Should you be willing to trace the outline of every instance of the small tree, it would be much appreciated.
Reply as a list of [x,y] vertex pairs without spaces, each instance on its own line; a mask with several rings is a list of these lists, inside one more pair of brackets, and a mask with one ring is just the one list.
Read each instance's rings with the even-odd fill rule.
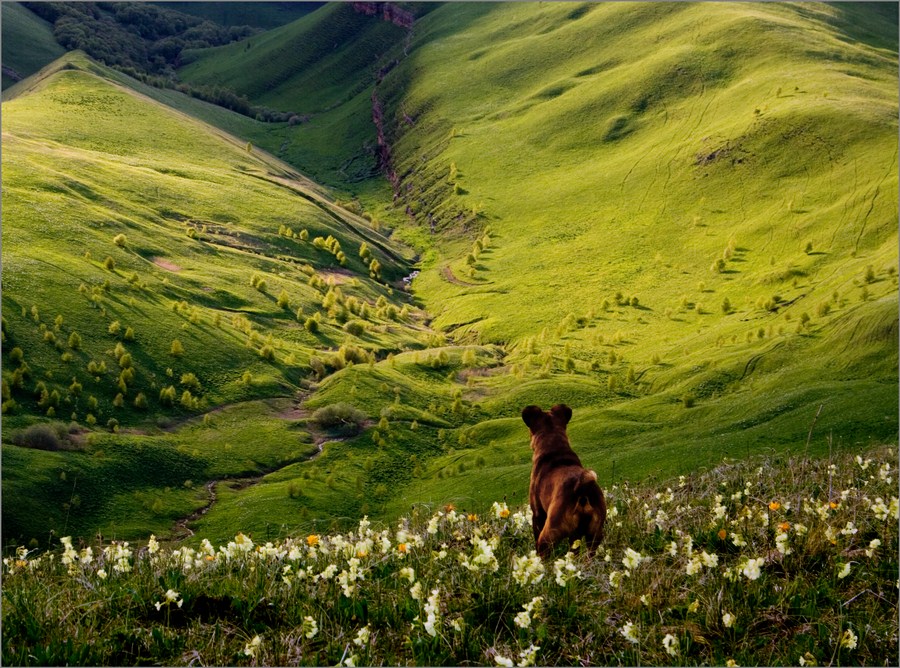
[[288,294],[286,290],[282,289],[278,297],[277,301],[278,307],[285,309],[290,308],[290,299]]
[[106,269],[110,271],[115,271],[115,262],[113,258],[109,256],[107,256],[104,261],[103,264]]
[[183,355],[185,351],[183,346],[179,340],[176,339],[172,341],[170,348],[170,354],[174,356],[179,357]]
[[120,247],[126,247],[126,236],[120,233],[113,238],[113,242]]
[[72,331],[68,339],[68,345],[71,349],[76,350],[80,349],[81,345],[81,337],[76,331]]

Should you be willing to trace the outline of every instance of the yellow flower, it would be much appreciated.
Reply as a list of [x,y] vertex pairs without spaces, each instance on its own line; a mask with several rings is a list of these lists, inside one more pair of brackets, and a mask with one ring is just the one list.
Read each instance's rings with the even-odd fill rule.
[[368,552],[364,551],[365,550],[361,550],[357,552],[357,557],[360,558],[364,558],[368,556]]
[[408,549],[407,548],[407,544],[405,543],[401,543],[397,546],[398,552],[403,553],[407,553]]
[[319,536],[314,534],[312,534],[307,537],[307,544],[311,547],[317,545],[319,542]]
[[500,518],[505,518],[509,517],[510,512],[508,508],[503,508],[499,513]]
[[778,525],[779,530],[783,532],[787,532],[790,528],[790,523],[786,522],[784,522]]
[[468,514],[467,517],[468,520],[474,522],[478,520],[478,518],[477,514]]
[[777,511],[781,506],[780,502],[774,501],[773,501],[768,504],[769,509],[773,511]]
[[839,505],[839,504],[833,501],[831,502],[829,502],[829,507],[832,509],[837,509]]

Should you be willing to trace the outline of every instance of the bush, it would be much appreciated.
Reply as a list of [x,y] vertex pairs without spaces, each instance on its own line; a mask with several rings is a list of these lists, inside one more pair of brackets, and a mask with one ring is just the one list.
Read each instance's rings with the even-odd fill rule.
[[362,411],[347,403],[341,402],[317,409],[311,418],[323,428],[337,430],[344,433],[356,434],[360,431],[366,419],[366,415]]
[[120,247],[125,247],[126,243],[126,236],[120,233],[113,238],[113,242]]
[[29,426],[23,431],[15,433],[12,438],[12,442],[18,446],[51,451],[62,449],[65,440],[67,440],[67,428],[61,423],[42,423]]
[[319,330],[319,323],[315,318],[311,317],[306,319],[304,326],[307,331],[313,334],[317,333]]
[[366,330],[366,326],[364,322],[359,320],[350,320],[343,327],[344,331],[354,336],[361,336]]

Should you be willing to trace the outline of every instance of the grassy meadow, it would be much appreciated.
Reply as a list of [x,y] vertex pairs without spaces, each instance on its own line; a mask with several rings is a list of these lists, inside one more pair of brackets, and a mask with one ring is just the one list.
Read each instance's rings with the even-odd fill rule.
[[[31,76],[15,84],[3,79],[2,268],[4,663],[290,665],[830,664],[887,665],[896,657],[898,358],[898,125],[896,6],[880,4],[694,3],[455,3],[399,6],[415,19],[411,28],[341,3],[323,5],[286,24],[277,5],[266,6],[274,28],[222,47],[187,51],[173,81],[226,89],[292,118],[276,123],[236,113],[72,52],[55,59],[49,28],[19,4],[4,3],[4,40]],[[523,406],[572,406],[571,442],[617,509],[598,559],[562,551],[544,564],[526,558],[534,543],[525,517],[531,456]]]
[[206,540],[194,547],[161,545],[152,535],[143,547],[120,541],[80,543],[65,535],[52,553],[22,549],[4,560],[4,664],[132,665],[141,663],[227,665],[890,665],[896,656],[897,546],[896,448],[881,448],[829,458],[752,457],[649,485],[615,485],[607,490],[610,510],[607,540],[592,558],[580,547],[561,547],[544,562],[535,555],[527,508],[496,501],[480,515],[463,506],[423,506],[394,524],[371,523],[365,516],[347,532],[318,532],[270,541],[240,533],[219,544]]

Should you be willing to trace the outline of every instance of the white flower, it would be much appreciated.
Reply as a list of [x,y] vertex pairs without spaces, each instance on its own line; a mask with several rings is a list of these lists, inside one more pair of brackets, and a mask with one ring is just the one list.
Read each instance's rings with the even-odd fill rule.
[[564,587],[571,577],[582,578],[582,572],[576,566],[573,561],[574,554],[569,550],[563,559],[557,559],[554,563],[554,572],[557,585]]
[[341,665],[350,668],[356,668],[356,662],[358,659],[358,655],[352,654],[346,658]]
[[718,556],[715,554],[710,555],[704,550],[701,554],[701,558],[705,567],[709,568],[713,568],[718,565]]
[[851,629],[847,629],[843,634],[840,640],[840,646],[849,649],[855,649],[857,646],[858,638]]
[[840,570],[837,575],[838,579],[843,579],[849,575],[851,570],[851,565],[848,561],[848,563],[843,564]]
[[97,572],[97,576],[101,579],[106,579],[108,576],[106,570],[101,568]]
[[362,647],[368,644],[370,637],[370,630],[368,625],[359,630],[356,637],[353,641],[357,646]]
[[646,606],[650,607],[650,599],[649,595],[646,594],[642,594],[640,598],[641,603]]
[[726,628],[731,628],[733,625],[735,620],[735,616],[728,612],[724,612],[722,616],[722,622]]
[[513,668],[516,664],[510,659],[501,655],[497,654],[494,658],[496,666],[502,666],[506,668]]
[[850,535],[857,534],[858,530],[852,521],[848,521],[844,529],[841,529],[840,533],[843,535]]
[[415,600],[421,600],[422,594],[422,589],[421,582],[417,582],[409,589],[411,597]]
[[411,585],[415,580],[415,570],[410,567],[404,567],[399,570],[399,575],[401,578],[405,577]]
[[461,618],[457,618],[450,622],[451,627],[457,632],[463,632],[463,622]]
[[627,640],[633,644],[638,644],[639,640],[633,623],[629,621],[619,630],[620,634],[624,636]]
[[620,583],[623,576],[623,573],[619,571],[612,571],[609,575],[609,579],[610,585],[614,588],[618,588]]
[[642,561],[648,561],[649,557],[644,557],[641,553],[629,548],[625,548],[625,555],[622,560],[622,562],[629,571],[637,568]]
[[313,638],[318,632],[318,626],[316,620],[310,616],[305,616],[301,627],[301,631],[307,639]]
[[439,589],[433,589],[424,608],[427,618],[423,625],[427,633],[433,637],[437,636],[436,624],[438,620],[439,600]]
[[667,653],[672,656],[677,656],[679,649],[679,642],[677,638],[671,634],[666,634],[663,639],[662,643]]
[[259,649],[262,640],[259,635],[255,635],[251,641],[247,643],[244,649],[244,654],[247,656],[255,656]]
[[529,647],[519,653],[519,661],[516,665],[522,668],[535,665],[536,654],[540,647],[536,646],[532,643]]
[[537,616],[540,612],[543,598],[539,596],[533,598],[531,602],[525,604],[522,611],[516,614],[514,619],[514,623],[521,628],[526,629],[530,628],[532,621],[532,615]]
[[538,584],[544,577],[545,569],[542,560],[533,549],[529,555],[520,557],[516,556],[513,560],[513,578],[518,585]]
[[497,502],[493,502],[492,509],[494,516],[498,519],[504,519],[510,516],[510,512],[505,501],[501,504]]
[[870,543],[868,549],[865,550],[866,555],[871,558],[874,554],[875,550],[881,546],[881,541],[875,537]]
[[741,572],[750,580],[755,580],[759,578],[761,574],[760,568],[764,563],[764,558],[753,559],[753,558],[746,559],[741,568]]
[[156,539],[155,535],[151,534],[151,535],[148,541],[148,553],[152,555],[159,551],[159,544]]

